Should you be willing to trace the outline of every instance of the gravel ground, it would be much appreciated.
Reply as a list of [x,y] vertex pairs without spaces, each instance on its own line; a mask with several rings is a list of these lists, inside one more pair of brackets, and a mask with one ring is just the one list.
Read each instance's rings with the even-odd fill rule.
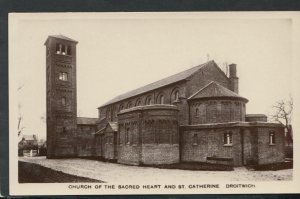
[[163,169],[147,167],[130,166],[113,163],[103,162],[95,160],[77,159],[47,159],[44,157],[20,157],[18,161],[30,162],[59,171],[69,174],[103,181],[111,183],[135,183],[139,182],[156,183],[167,183],[171,181],[175,183],[208,182],[233,181],[267,181],[288,180],[292,180],[293,169],[289,169],[274,171],[252,171],[248,170],[244,167],[235,167],[233,171],[195,171],[171,169]]

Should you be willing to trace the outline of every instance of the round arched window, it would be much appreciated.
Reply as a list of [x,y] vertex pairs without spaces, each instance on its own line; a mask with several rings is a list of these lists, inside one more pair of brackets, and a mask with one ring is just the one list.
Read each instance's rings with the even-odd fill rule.
[[148,105],[151,105],[152,104],[152,100],[151,97],[147,97],[146,99],[146,103],[144,104]]
[[165,96],[161,95],[159,97],[159,104],[164,104],[164,97]]

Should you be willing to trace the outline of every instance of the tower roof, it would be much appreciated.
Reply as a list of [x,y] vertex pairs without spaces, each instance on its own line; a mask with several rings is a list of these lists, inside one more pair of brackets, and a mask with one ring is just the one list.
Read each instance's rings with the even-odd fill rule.
[[79,42],[75,40],[65,36],[61,34],[57,35],[49,35],[45,43],[46,44],[49,38],[52,38],[50,37],[64,40],[67,40],[71,42],[77,43]]
[[120,95],[105,103],[98,108],[103,107],[110,104],[121,101],[122,100],[142,94],[152,90],[178,82],[187,79],[197,71],[200,69],[205,67],[208,66],[216,64],[213,60],[207,62],[197,66],[191,68],[173,75],[157,81],[149,84],[145,86],[139,88]]
[[213,81],[210,82],[210,83],[205,86],[188,98],[189,100],[193,99],[212,98],[219,98],[223,97],[228,98],[238,98],[246,102],[248,102],[248,100],[246,98],[242,97],[236,93],[228,89],[217,83]]

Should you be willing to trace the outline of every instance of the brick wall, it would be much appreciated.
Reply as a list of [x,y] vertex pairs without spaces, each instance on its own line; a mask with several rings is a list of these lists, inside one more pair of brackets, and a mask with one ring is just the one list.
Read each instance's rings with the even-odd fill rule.
[[[76,85],[76,44],[67,40],[64,40],[53,37],[49,37],[45,44],[47,49],[49,49],[49,54],[46,54],[46,91],[47,101],[46,105],[47,123],[47,158],[54,158],[76,156],[75,143],[76,132],[77,108]],[[56,54],[56,44],[58,43],[70,46],[72,55],[70,56]],[[59,79],[59,72],[68,72],[68,77],[66,82]],[[62,103],[62,98],[65,98],[66,102],[64,106]]]
[[120,145],[119,148],[119,152],[118,163],[134,165],[139,165],[140,163],[140,155],[141,151],[140,146],[124,145]]
[[201,100],[197,99],[199,100],[194,100],[190,102],[190,124],[194,124],[217,123],[228,122],[239,121],[245,121],[245,103],[241,101],[237,100],[226,100],[222,99],[218,100]]
[[212,81],[214,81],[218,83],[226,88],[230,89],[230,82],[228,78],[220,68],[214,63],[211,63],[205,67],[202,68],[193,75],[187,83],[186,89],[187,89],[186,95],[189,97],[193,94],[198,91],[203,87]]
[[180,161],[179,160],[179,154],[178,135],[179,131],[178,122],[178,111],[175,106],[153,105],[130,109],[120,113],[118,119],[119,127],[118,144],[119,142],[118,162],[126,164],[168,164]]
[[80,157],[90,157],[95,155],[95,139],[94,135],[95,131],[95,125],[77,125],[77,137],[76,141],[77,155]]
[[[217,156],[215,157],[233,158],[233,162],[235,166],[242,165],[241,148],[241,144],[240,129],[235,127],[236,128],[212,129],[189,129],[189,127],[184,127],[184,129],[180,135],[181,137],[181,161],[188,162],[206,162],[207,157],[212,157]],[[228,146],[224,145],[224,132],[232,132],[232,145]]]
[[[276,127],[259,127],[257,128],[258,142],[258,164],[266,164],[279,162],[283,162],[285,157],[284,148],[284,129],[279,127],[275,128]],[[270,132],[274,132],[275,134],[275,143],[274,145],[270,145],[269,136],[270,136]]]
[[257,144],[257,131],[254,129],[256,128],[251,128],[247,129],[243,129],[243,163],[244,165],[248,165],[257,164],[258,160],[258,156],[257,149],[258,149]]
[[142,153],[141,162],[144,164],[148,164],[152,165],[157,164],[167,164],[178,163],[179,161],[179,145],[177,144],[143,144],[142,146],[141,155]]

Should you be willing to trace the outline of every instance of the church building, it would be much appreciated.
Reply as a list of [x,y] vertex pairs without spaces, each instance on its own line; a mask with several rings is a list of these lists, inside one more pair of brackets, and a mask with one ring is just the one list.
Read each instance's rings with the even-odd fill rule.
[[120,95],[103,104],[98,107],[98,118],[87,118],[77,117],[76,68],[76,46],[78,42],[62,35],[54,35],[48,37],[45,43],[46,48],[47,86],[47,158],[88,157],[113,161],[123,164],[140,165],[172,164],[182,162],[204,162],[237,166],[275,163],[284,161],[284,128],[281,124],[267,122],[267,117],[262,114],[246,114],[246,105],[248,101],[245,97],[239,95],[239,79],[237,75],[237,64],[229,64],[229,75],[227,76],[213,60]]

